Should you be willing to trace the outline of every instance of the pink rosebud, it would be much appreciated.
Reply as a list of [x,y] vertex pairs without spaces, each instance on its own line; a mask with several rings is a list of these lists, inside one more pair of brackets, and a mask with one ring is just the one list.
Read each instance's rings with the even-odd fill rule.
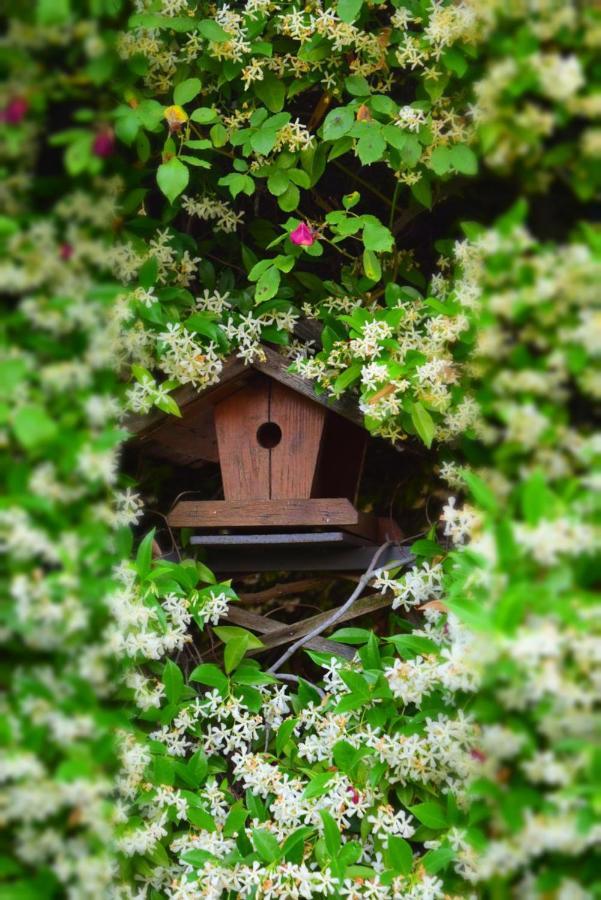
[[65,261],[69,260],[72,256],[74,252],[74,249],[72,245],[66,242],[61,245],[60,250],[60,258]]
[[113,152],[115,144],[114,134],[111,128],[104,128],[97,134],[92,145],[92,152],[97,156],[101,158],[109,157]]
[[8,124],[17,125],[21,123],[27,114],[29,107],[28,101],[23,97],[16,97],[9,101],[5,108],[2,111],[2,120]]
[[485,753],[478,749],[474,748],[470,752],[471,757],[481,763],[485,762],[487,757]]
[[315,236],[313,231],[309,226],[304,223],[300,223],[290,234],[290,239],[295,245],[302,246],[311,246],[315,241]]

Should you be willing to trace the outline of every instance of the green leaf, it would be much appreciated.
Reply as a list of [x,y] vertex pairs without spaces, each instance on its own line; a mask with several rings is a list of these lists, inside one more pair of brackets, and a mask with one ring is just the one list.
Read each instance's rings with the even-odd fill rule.
[[268,189],[272,195],[279,196],[285,192],[289,183],[289,177],[287,171],[280,169],[276,169],[268,178],[267,183]]
[[331,857],[335,857],[340,849],[341,839],[339,828],[330,813],[325,810],[321,809],[319,813],[324,826],[324,837],[327,851]]
[[228,140],[228,133],[226,128],[219,122],[211,127],[209,134],[214,147],[219,148],[225,146]]
[[266,269],[258,280],[255,291],[255,299],[257,303],[261,303],[272,298],[277,294],[281,278],[281,273],[274,265]]
[[337,14],[342,21],[346,23],[351,23],[355,20],[363,5],[363,0],[339,0],[337,8]]
[[218,118],[218,114],[215,109],[207,107],[199,107],[190,114],[190,120],[202,124],[209,124],[215,122]]
[[63,25],[69,20],[71,13],[71,9],[70,0],[37,0],[35,7],[36,20],[38,25],[45,27],[52,26]]
[[416,430],[426,447],[430,448],[435,434],[436,426],[429,412],[425,409],[421,403],[417,402],[412,405],[411,416],[412,422]]
[[226,645],[224,653],[224,667],[227,674],[231,673],[243,658],[246,652],[249,648],[248,636],[242,636],[229,641]]
[[409,634],[405,635],[398,634],[384,639],[393,644],[400,655],[404,657],[411,656],[436,654],[438,651],[438,647],[435,642],[428,638],[418,635]]
[[364,227],[363,232],[363,242],[366,249],[378,252],[388,252],[392,250],[394,243],[393,235],[387,227],[379,223],[368,222]]
[[334,776],[336,772],[326,772],[324,773],[320,773],[312,777],[304,789],[303,796],[306,799],[311,799],[322,795],[326,793],[328,789],[328,783]]
[[34,404],[28,404],[19,408],[14,416],[12,426],[17,440],[26,450],[31,450],[48,443],[57,436],[58,430],[56,423],[46,412],[42,407]]
[[394,872],[404,875],[408,875],[412,871],[413,865],[413,854],[411,846],[405,839],[397,836],[390,836],[388,839],[388,847],[386,853],[387,862]]
[[268,864],[274,862],[280,858],[282,851],[276,838],[272,833],[265,829],[259,829],[255,828],[252,832],[252,842],[257,852],[263,861]]
[[205,19],[196,22],[196,29],[208,40],[217,43],[223,43],[232,39],[230,34],[226,31],[213,19]]
[[372,632],[368,629],[353,627],[347,627],[339,629],[331,635],[329,636],[331,640],[338,641],[345,643],[359,645],[367,642]]
[[498,502],[494,493],[481,477],[467,469],[462,469],[461,475],[477,504],[487,511],[494,514],[498,511]]
[[242,829],[249,814],[242,801],[237,801],[231,808],[225,820],[223,828],[223,833],[225,837],[233,837]]
[[135,566],[138,577],[142,580],[150,573],[152,564],[152,550],[155,533],[154,527],[144,538],[139,545],[136,556]]
[[449,149],[446,147],[441,146],[436,148],[433,152],[430,161],[430,166],[437,175],[442,175],[447,173],[452,167],[452,162]]
[[382,271],[380,261],[375,252],[371,250],[366,249],[363,254],[363,267],[366,277],[372,281],[377,282],[381,277]]
[[386,142],[378,125],[372,124],[369,128],[359,139],[356,146],[356,154],[363,165],[369,165],[381,159],[386,149]]
[[370,87],[365,77],[358,75],[351,75],[345,79],[345,87],[350,94],[355,96],[364,97],[370,94]]
[[466,175],[475,175],[478,170],[478,160],[473,150],[465,144],[456,144],[450,148],[449,154],[452,166],[459,172]]
[[193,669],[189,676],[189,680],[198,682],[216,688],[222,693],[227,692],[229,683],[225,674],[214,664],[207,663],[200,665]]
[[262,80],[254,83],[253,88],[255,93],[259,98],[271,112],[276,113],[283,109],[286,93],[286,82],[277,76],[272,72],[266,72]]
[[306,839],[314,833],[314,829],[309,826],[301,826],[291,833],[285,841],[282,850],[285,859],[290,862],[301,863],[304,856],[304,846]]
[[362,364],[359,362],[354,363],[342,373],[338,376],[333,385],[334,393],[338,394],[360,378],[362,370]]
[[187,167],[174,156],[167,162],[160,165],[157,171],[157,182],[161,191],[172,205],[175,200],[185,189],[189,180],[189,171]]
[[278,204],[283,211],[288,212],[292,212],[297,208],[300,201],[300,193],[298,188],[293,184],[289,184],[286,190],[278,199]]
[[350,775],[352,771],[361,759],[365,752],[365,748],[356,749],[346,741],[343,740],[336,743],[333,748],[332,753],[335,764],[345,774]]
[[423,824],[432,829],[441,829],[447,827],[448,823],[445,810],[440,804],[433,802],[426,802],[409,807],[410,812]]
[[138,274],[138,280],[141,287],[147,290],[156,284],[158,273],[158,264],[157,260],[154,256],[150,256],[141,267]]
[[429,851],[423,856],[421,861],[428,874],[434,874],[447,866],[455,857],[455,853],[451,847],[441,847],[437,849]]
[[265,155],[269,154],[275,145],[277,138],[277,129],[264,128],[259,130],[252,135],[250,139],[250,143],[253,150],[260,155]]
[[276,754],[280,755],[292,736],[295,727],[297,723],[297,719],[289,718],[283,721],[278,730],[276,737]]
[[169,659],[163,668],[162,679],[165,689],[167,700],[172,704],[177,703],[180,698],[184,688],[184,680],[182,672],[176,663]]
[[247,639],[249,648],[257,649],[263,646],[262,641],[251,632],[237,626],[214,626],[213,630],[222,641],[226,644],[242,637]]
[[430,181],[423,173],[422,176],[416,184],[412,185],[410,189],[413,196],[420,204],[429,209],[432,207],[432,190]]
[[354,123],[354,115],[353,110],[349,107],[339,107],[330,111],[326,117],[323,126],[323,139],[333,141],[345,136],[351,129]]
[[217,345],[222,352],[227,352],[229,348],[229,342],[225,333],[218,324],[211,319],[207,314],[199,313],[195,313],[184,322],[186,329],[195,333],[201,334],[217,344]]
[[173,96],[174,104],[182,106],[194,99],[200,92],[202,86],[199,78],[190,78],[181,82],[175,87]]

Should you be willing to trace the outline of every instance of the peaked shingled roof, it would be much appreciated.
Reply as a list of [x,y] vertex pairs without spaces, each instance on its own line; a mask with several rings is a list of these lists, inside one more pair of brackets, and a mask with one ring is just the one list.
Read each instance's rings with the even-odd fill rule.
[[[262,345],[265,356],[264,361],[256,360],[248,364],[235,355],[230,356],[225,362],[218,382],[203,390],[190,385],[185,385],[175,391],[172,396],[177,403],[184,417],[193,409],[197,412],[223,398],[255,373],[260,373],[279,382],[354,423],[363,427],[363,415],[354,401],[350,397],[334,398],[316,391],[313,383],[288,370],[291,364],[289,360],[269,347]],[[143,434],[149,430],[153,430],[167,419],[173,421],[173,417],[157,409],[153,409],[146,415],[133,414],[127,417],[125,424],[132,435]]]

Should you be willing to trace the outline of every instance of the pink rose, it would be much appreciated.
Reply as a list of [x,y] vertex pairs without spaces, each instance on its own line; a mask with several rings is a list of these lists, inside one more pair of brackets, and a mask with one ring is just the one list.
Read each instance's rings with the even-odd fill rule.
[[290,234],[290,239],[295,245],[302,246],[311,246],[315,241],[315,237],[312,229],[304,223],[300,223]]

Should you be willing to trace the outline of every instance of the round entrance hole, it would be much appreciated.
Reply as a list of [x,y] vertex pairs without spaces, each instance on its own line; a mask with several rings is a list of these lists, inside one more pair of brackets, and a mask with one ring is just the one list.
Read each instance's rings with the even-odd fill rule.
[[277,446],[281,442],[282,434],[280,427],[274,422],[267,422],[258,427],[257,434],[257,440],[260,446],[266,449],[271,449]]

